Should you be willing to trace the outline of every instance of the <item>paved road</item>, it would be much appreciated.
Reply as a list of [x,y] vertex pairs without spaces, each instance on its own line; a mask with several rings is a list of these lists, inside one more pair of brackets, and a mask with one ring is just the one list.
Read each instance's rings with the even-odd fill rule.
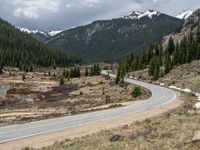
[[[152,97],[148,99],[148,100],[141,103],[118,108],[100,111],[65,117],[58,118],[39,121],[34,122],[30,123],[6,126],[4,127],[0,127],[0,143],[2,143],[28,137],[33,136],[39,135],[55,131],[69,128],[76,127],[102,121],[104,120],[108,120],[114,118],[126,116],[127,114],[140,112],[148,110],[155,107],[159,108],[160,107],[167,104],[172,101],[176,99],[176,93],[173,91],[169,89],[155,85],[138,81],[131,79],[126,78],[125,81],[134,84],[139,85],[148,89],[152,92]],[[102,71],[102,75],[103,74],[107,75],[107,71]],[[111,77],[115,77],[115,75],[110,74]]]

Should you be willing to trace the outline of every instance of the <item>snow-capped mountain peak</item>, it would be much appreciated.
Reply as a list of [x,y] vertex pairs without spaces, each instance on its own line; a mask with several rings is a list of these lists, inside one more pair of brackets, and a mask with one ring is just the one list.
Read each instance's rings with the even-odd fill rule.
[[185,11],[177,15],[176,17],[180,19],[187,19],[192,15],[194,11],[190,10],[186,10],[188,11]]
[[158,16],[161,14],[157,11],[153,10],[149,10],[145,12],[143,12],[135,11],[131,13],[130,14],[123,17],[121,18],[128,19],[139,19],[146,16],[150,18],[151,20],[153,16]]
[[32,32],[32,31],[26,28],[24,28],[18,27],[17,29],[22,32],[29,34],[33,33]]
[[63,31],[50,31],[46,32],[37,30],[30,30],[26,28],[24,28],[18,27],[18,30],[25,33],[30,34],[41,34],[47,37],[55,36],[56,35],[60,33],[61,32]]

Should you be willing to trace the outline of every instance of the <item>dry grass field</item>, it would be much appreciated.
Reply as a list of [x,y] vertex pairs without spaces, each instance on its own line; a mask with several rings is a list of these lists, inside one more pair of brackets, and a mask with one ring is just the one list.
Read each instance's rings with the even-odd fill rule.
[[0,126],[17,123],[22,123],[44,119],[63,116],[86,112],[112,108],[115,107],[119,107],[127,105],[135,101],[144,99],[149,98],[150,94],[147,90],[143,90],[142,95],[136,98],[131,97],[131,93],[134,87],[133,85],[127,85],[123,87],[116,85],[112,79],[106,79],[102,76],[85,77],[70,79],[69,82],[67,78],[65,81],[65,85],[59,86],[59,78],[46,75],[43,73],[27,73],[24,82],[22,79],[22,73],[16,73],[15,71],[15,76],[9,76],[10,72],[5,73],[1,76],[0,83]]
[[[192,107],[195,101],[195,97],[191,95],[182,94],[181,98],[184,102],[179,108],[170,111],[160,116],[145,120],[140,122],[136,122],[130,125],[126,125],[116,129],[103,131],[96,134],[85,136],[81,138],[72,139],[67,139],[62,142],[58,142],[48,147],[41,148],[40,150],[92,150],[96,149],[101,150],[148,150],[181,150],[199,150],[200,142],[192,142],[192,138],[195,131],[200,130],[200,110],[193,110]],[[27,150],[32,149],[27,147]]]

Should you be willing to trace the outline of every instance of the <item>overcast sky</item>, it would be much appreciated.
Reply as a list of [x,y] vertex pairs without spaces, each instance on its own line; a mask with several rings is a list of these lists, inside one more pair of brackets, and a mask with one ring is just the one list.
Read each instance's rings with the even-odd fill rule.
[[125,15],[133,11],[139,10],[140,11],[145,11],[151,9],[155,10],[172,15],[175,15],[185,10],[192,10],[200,8],[200,0],[0,0],[0,16],[4,19],[8,21],[18,27],[25,27],[31,29],[37,29],[46,31],[49,30],[62,30],[67,29],[71,27],[86,24],[99,19],[108,19]]

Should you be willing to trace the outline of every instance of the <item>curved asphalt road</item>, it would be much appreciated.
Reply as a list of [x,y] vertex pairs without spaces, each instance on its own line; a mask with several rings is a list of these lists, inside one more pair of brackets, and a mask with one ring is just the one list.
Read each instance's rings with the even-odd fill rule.
[[[155,107],[159,108],[160,107],[167,104],[172,101],[176,99],[176,93],[173,91],[169,89],[155,85],[138,81],[131,79],[125,78],[126,82],[138,85],[150,90],[153,96],[146,101],[138,104],[129,105],[129,106],[112,109],[94,112],[77,115],[58,118],[39,121],[23,124],[19,124],[2,127],[0,127],[0,143],[3,143],[19,139],[43,134],[51,132],[69,128],[90,124],[95,122],[99,122],[104,120],[108,120],[112,118],[122,117],[130,113],[133,113],[145,111]],[[102,71],[102,74],[107,75],[107,71]],[[115,78],[115,75],[111,74],[110,75],[110,76]]]

